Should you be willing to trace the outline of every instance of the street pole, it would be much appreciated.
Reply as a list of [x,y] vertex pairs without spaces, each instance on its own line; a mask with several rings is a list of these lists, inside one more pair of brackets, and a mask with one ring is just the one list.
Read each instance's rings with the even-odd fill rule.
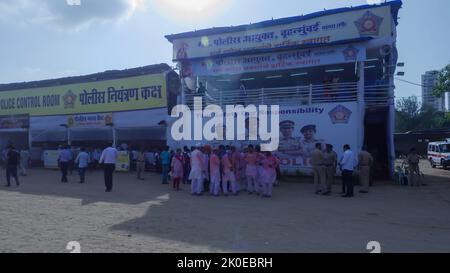
[[113,135],[113,147],[116,147],[116,130],[114,126],[111,126]]
[[70,147],[71,143],[71,131],[69,127],[67,125],[67,130],[68,144]]

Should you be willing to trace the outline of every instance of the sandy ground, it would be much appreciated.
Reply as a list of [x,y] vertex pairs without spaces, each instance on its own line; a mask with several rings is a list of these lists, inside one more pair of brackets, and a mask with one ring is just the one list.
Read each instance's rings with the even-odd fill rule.
[[[173,192],[168,186],[160,184],[160,177],[149,173],[145,181],[137,181],[132,174],[115,174],[114,193],[105,193],[101,172],[88,173],[86,184],[80,185],[75,174],[69,178],[70,184],[59,183],[59,171],[32,169],[28,176],[23,178],[21,188],[0,188],[0,252],[69,252],[66,248],[68,241],[78,241],[81,245],[81,252],[285,252],[368,252],[365,247],[369,241],[380,241],[382,252],[450,252],[450,171],[439,169],[433,170],[424,163],[422,168],[427,176],[428,187],[412,188],[396,185],[391,182],[378,182],[368,195],[357,194],[355,199],[340,198],[340,185],[335,186],[333,195],[329,197],[313,195],[313,185],[303,178],[300,183],[286,182],[275,189],[273,199],[265,199],[243,194],[237,197],[192,197],[186,184],[181,192]],[[0,180],[4,182],[4,169]]]

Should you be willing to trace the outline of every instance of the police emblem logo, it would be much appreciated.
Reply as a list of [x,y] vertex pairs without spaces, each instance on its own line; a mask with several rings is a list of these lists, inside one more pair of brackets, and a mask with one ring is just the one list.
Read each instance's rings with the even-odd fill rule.
[[329,114],[330,118],[333,124],[348,124],[350,118],[352,114],[352,111],[345,107],[346,106],[339,105],[329,112]]
[[343,54],[346,60],[356,60],[359,52],[359,50],[353,46],[348,46],[343,52]]
[[370,11],[367,11],[361,18],[356,21],[355,20],[355,25],[357,28],[361,36],[378,36],[379,34],[380,27],[384,19],[384,18],[381,17],[376,15]]
[[74,108],[75,106],[76,96],[70,89],[63,97],[64,104],[64,108]]

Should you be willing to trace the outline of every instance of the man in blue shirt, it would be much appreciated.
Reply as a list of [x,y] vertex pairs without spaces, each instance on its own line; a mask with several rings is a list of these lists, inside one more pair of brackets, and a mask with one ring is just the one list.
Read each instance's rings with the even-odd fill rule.
[[72,154],[70,150],[68,145],[65,145],[62,150],[60,150],[58,161],[62,175],[61,181],[62,183],[66,183],[68,182],[67,175],[70,161],[72,160]]
[[162,184],[168,184],[168,175],[170,164],[170,157],[169,148],[167,145],[166,148],[161,154],[162,173]]
[[81,147],[80,151],[75,161],[75,162],[78,166],[79,173],[80,179],[80,183],[84,183],[85,181],[85,176],[86,170],[89,164],[89,155],[86,151],[84,147]]

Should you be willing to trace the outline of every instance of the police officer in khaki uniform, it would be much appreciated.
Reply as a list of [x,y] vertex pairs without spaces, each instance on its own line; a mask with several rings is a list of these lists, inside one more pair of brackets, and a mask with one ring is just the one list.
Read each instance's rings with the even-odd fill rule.
[[311,163],[314,177],[315,193],[317,194],[324,193],[326,192],[325,181],[325,164],[324,166],[325,160],[324,155],[321,149],[322,149],[322,145],[319,143],[317,143],[314,150],[312,151],[311,156]]
[[359,193],[369,193],[371,168],[373,164],[373,159],[372,155],[368,152],[366,146],[363,146],[362,150],[359,154],[358,156],[359,168],[359,175],[362,188]]
[[330,195],[332,190],[332,184],[333,184],[336,171],[337,163],[337,155],[335,151],[333,150],[333,146],[330,144],[326,144],[326,150],[324,153],[325,168],[326,180],[326,191],[322,194],[325,195]]
[[[420,158],[418,154],[417,153],[415,148],[412,148],[406,159],[406,161],[409,165],[409,169],[408,182],[410,186],[418,186],[422,185],[420,170],[419,166]],[[418,178],[416,180],[415,178],[416,174]]]

